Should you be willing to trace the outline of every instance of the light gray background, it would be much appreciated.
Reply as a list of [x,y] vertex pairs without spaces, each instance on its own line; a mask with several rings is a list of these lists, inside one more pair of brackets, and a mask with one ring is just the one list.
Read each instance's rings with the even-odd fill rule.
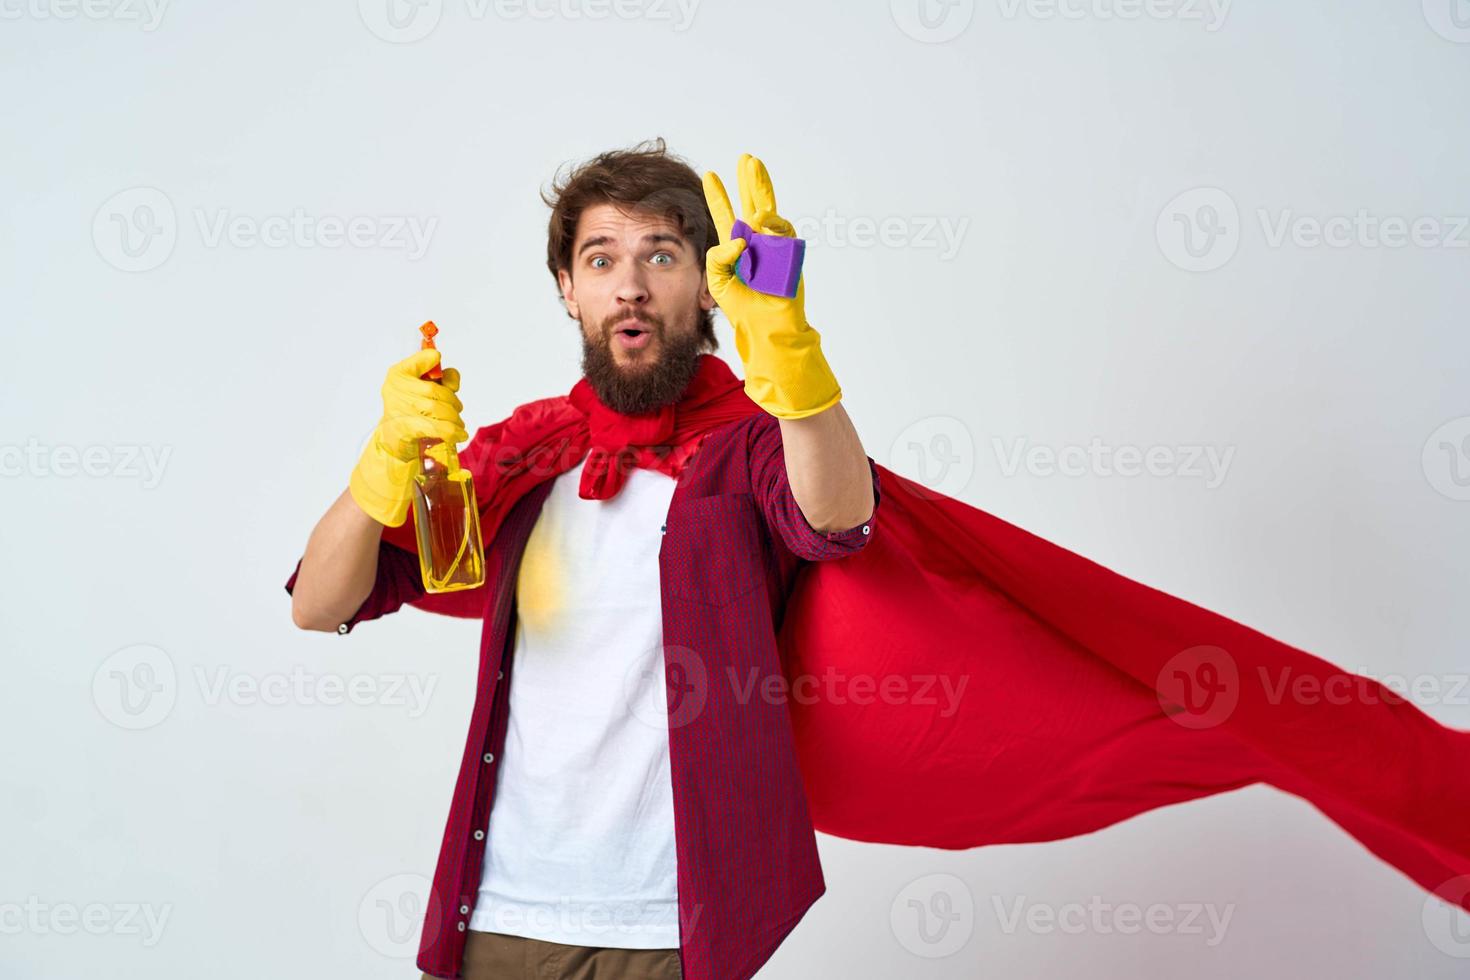
[[[809,236],[808,307],[870,456],[1081,553],[1353,669],[1417,684],[1425,711],[1468,728],[1464,596],[1470,581],[1470,400],[1465,373],[1470,146],[1470,8],[1463,2],[1194,4],[954,2],[947,5],[749,2],[624,0],[621,8],[431,0],[390,22],[384,2],[125,5],[118,0],[0,0],[0,76],[6,88],[0,269],[7,367],[0,438],[5,761],[0,773],[0,973],[12,977],[414,977],[413,901],[432,872],[473,693],[478,624],[406,612],[340,637],[293,630],[282,584],[378,416],[381,376],[434,317],[474,429],[576,381],[578,345],[544,268],[543,186],[559,164],[655,135],[732,187],[740,151],[764,157],[784,211]],[[1152,813],[1081,840],[960,852],[820,840],[830,889],[761,973],[761,977],[1457,977],[1470,966],[1470,927],[1294,797],[1255,789]],[[1174,464],[1153,475],[1009,465],[1011,451],[1089,446],[1190,447],[1231,454],[1222,478]],[[271,247],[248,234],[298,210],[312,222],[366,218],[369,242],[333,247],[319,230]],[[1114,912],[1070,918],[1088,903],[1231,915],[1222,937],[1202,919],[1153,934]],[[920,937],[910,898],[937,915],[948,897],[961,914],[934,943]],[[1310,222],[1363,215],[1338,246],[1313,242]],[[1373,225],[1420,220],[1420,240],[1386,246]],[[421,251],[391,234],[399,217],[431,231]],[[351,683],[365,703],[321,703]]]

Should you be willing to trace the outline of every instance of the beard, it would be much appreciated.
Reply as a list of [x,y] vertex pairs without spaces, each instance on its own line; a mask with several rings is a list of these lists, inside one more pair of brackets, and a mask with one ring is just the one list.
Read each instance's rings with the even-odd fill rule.
[[581,331],[583,342],[582,370],[597,396],[607,407],[622,414],[637,415],[655,411],[664,405],[678,401],[697,372],[705,341],[693,327],[671,334],[662,318],[646,312],[637,315],[652,336],[646,348],[630,352],[631,360],[619,364],[614,350],[613,324],[628,317],[626,312],[612,314],[600,323],[593,339],[588,339],[585,330]]

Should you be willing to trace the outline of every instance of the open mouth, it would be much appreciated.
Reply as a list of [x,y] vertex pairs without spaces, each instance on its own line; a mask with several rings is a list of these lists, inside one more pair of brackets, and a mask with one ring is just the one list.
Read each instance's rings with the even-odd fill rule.
[[615,333],[620,344],[626,349],[639,349],[645,347],[649,342],[652,335],[647,325],[640,321],[634,320],[627,320],[616,328]]

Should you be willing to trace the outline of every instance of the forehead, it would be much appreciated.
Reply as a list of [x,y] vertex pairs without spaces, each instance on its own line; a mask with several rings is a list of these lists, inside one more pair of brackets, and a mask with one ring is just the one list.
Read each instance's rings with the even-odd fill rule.
[[588,207],[579,215],[574,242],[578,244],[591,237],[606,237],[630,245],[637,244],[645,235],[659,233],[670,234],[683,238],[678,225],[671,219],[651,212],[622,209],[610,203],[598,203]]

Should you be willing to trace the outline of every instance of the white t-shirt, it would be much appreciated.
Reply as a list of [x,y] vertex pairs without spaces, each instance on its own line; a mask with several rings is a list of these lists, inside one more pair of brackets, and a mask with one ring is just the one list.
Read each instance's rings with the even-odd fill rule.
[[580,466],[557,477],[527,542],[517,581],[518,614],[507,731],[487,833],[486,853],[478,897],[468,928],[575,945],[629,948],[673,948],[679,945],[673,797],[669,761],[658,556],[675,480],[657,471],[634,467],[621,491],[606,502],[579,498]]

